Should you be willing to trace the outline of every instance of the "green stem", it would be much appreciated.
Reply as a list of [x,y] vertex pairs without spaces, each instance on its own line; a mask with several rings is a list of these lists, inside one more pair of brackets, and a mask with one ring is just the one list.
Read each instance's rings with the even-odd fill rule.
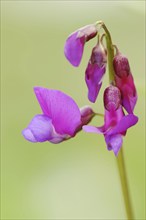
[[115,75],[113,66],[114,50],[111,37],[110,33],[104,23],[103,24],[102,26],[106,34],[105,36],[106,38],[107,49],[108,61],[109,77],[110,84],[113,84],[114,86],[115,82],[114,75]]
[[125,164],[124,160],[123,149],[121,148],[118,155],[117,160],[118,167],[120,176],[122,191],[123,191],[124,200],[126,209],[127,217],[128,220],[132,220],[134,219],[133,214],[131,202],[128,188],[128,182],[126,173]]
[[98,30],[100,30],[102,26],[103,30],[104,28],[105,34],[107,47],[108,63],[109,74],[109,78],[110,84],[115,85],[115,79],[114,75],[115,75],[113,66],[114,50],[111,37],[110,33],[103,21],[98,21],[94,24],[96,25]]
[[104,117],[104,114],[98,113],[94,113],[94,116],[97,116]]
[[[127,215],[127,219],[129,220],[133,220],[134,219],[133,215],[131,202],[128,187],[128,183],[126,173],[125,163],[124,160],[123,149],[121,148],[117,158],[117,161],[119,172],[121,183],[122,190],[123,194],[126,211]],[[109,80],[110,84],[116,85],[115,84],[115,75],[113,65],[114,51],[114,47],[116,46],[113,46],[111,37],[110,33],[107,28],[105,24],[101,21],[97,21],[96,24],[98,28],[98,25],[102,25],[100,26],[104,29],[105,33],[107,48],[108,61],[109,75]]]

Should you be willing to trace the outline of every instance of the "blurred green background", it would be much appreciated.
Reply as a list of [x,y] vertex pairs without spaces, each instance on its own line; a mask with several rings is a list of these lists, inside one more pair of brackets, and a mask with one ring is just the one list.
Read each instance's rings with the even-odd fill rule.
[[[114,154],[107,151],[103,137],[95,134],[79,133],[75,138],[57,145],[48,142],[41,144],[33,144],[27,141],[22,137],[21,132],[27,125],[35,114],[42,113],[33,93],[33,86],[42,86],[61,90],[73,97],[80,107],[87,104],[91,105],[96,112],[103,112],[102,97],[104,89],[108,84],[108,74],[106,74],[103,86],[96,104],[90,104],[87,98],[87,89],[84,80],[84,72],[92,49],[96,42],[96,38],[86,44],[82,61],[79,68],[72,67],[65,58],[63,50],[66,37],[78,28],[102,19],[111,32],[114,43],[118,45],[121,51],[128,56],[138,92],[138,102],[134,113],[139,116],[139,123],[129,130],[124,141],[124,150],[131,196],[136,219],[145,219],[145,105],[145,40],[144,36],[145,26],[145,13],[144,9],[145,1],[23,1],[1,1],[1,35],[2,109],[2,138],[1,157],[2,161],[1,184],[2,210],[1,219],[122,219],[126,218],[116,161]],[[92,123],[98,126],[103,124],[103,119],[96,117]]]

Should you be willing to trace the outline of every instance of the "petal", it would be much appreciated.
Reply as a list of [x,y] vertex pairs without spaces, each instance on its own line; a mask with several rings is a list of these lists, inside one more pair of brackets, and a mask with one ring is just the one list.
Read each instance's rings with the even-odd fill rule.
[[104,92],[104,105],[105,109],[109,111],[109,112],[116,111],[121,105],[121,93],[118,87],[111,85],[107,87]]
[[94,113],[91,107],[89,106],[85,106],[81,108],[80,109],[82,123],[82,125],[88,124],[90,122],[94,115]]
[[113,60],[113,65],[115,72],[116,75],[122,78],[127,77],[129,75],[130,71],[130,67],[129,62],[126,56],[121,53],[118,49],[117,47],[117,51],[115,56]]
[[26,140],[30,141],[31,142],[35,142],[33,143],[37,142],[37,141],[32,132],[29,128],[27,128],[23,130],[22,133],[22,134]]
[[109,111],[105,110],[105,114],[104,118],[105,124],[105,130],[107,131],[116,126],[122,118],[123,118],[124,114],[122,107],[120,106],[117,110]]
[[69,62],[74,66],[78,67],[80,63],[82,58],[84,48],[85,40],[85,35],[81,36],[83,37],[78,37],[78,31],[70,35],[66,41],[64,49],[64,53]]
[[98,29],[98,31],[101,27],[102,26],[98,27],[96,25],[94,24],[90,24],[88,25],[87,25],[83,27],[78,30],[78,37],[82,37],[84,34],[86,41],[86,42],[93,38],[97,35],[97,27]]
[[104,132],[104,126],[98,127],[85,125],[85,126],[82,127],[85,132],[94,133],[103,134]]
[[96,64],[91,64],[89,61],[85,74],[85,79],[88,89],[88,99],[92,102],[94,103],[95,102],[99,92],[102,84],[102,80],[106,69],[105,70],[105,66],[101,67],[97,67],[99,66]]
[[123,99],[122,104],[123,106],[129,114],[133,114],[133,111],[137,101],[137,97],[131,97],[126,94]]
[[67,134],[71,136],[75,136],[76,130],[82,123],[81,122],[81,116],[80,111],[77,105],[73,99],[69,96],[60,91],[56,90],[52,90],[44,88],[39,87],[35,87],[34,90],[35,93],[39,103],[42,109],[43,113],[51,119],[56,132],[62,135],[63,134]]
[[83,126],[83,130],[87,132],[91,132],[95,133],[104,134],[109,133],[119,122],[123,117],[124,115],[121,105],[117,110],[109,112],[110,111],[105,110],[104,121],[104,125],[100,127],[91,126],[87,125]]
[[122,135],[118,135],[120,134],[116,135],[110,136],[105,136],[105,140],[107,145],[108,150],[113,150],[115,155],[116,156],[117,156],[119,151],[121,147],[123,142]]
[[132,114],[137,101],[137,93],[133,94],[133,90],[127,85],[126,84],[122,90],[123,90],[123,99],[122,104],[126,110],[129,114]]
[[53,128],[51,120],[47,116],[41,115],[36,115],[32,120],[26,129],[23,130],[22,133],[25,139],[32,142],[42,142],[50,140],[52,138]]
[[108,132],[108,135],[112,135],[121,134],[127,130],[129,128],[134,125],[138,122],[138,117],[132,114],[130,114],[128,115],[123,117],[115,127]]
[[69,139],[69,137],[64,137],[61,135],[58,134],[56,135],[50,140],[48,141],[54,144],[57,144],[65,140]]
[[130,73],[129,76],[128,76],[126,81],[128,82],[126,83],[132,90],[132,95],[135,96],[137,95],[136,89],[133,76],[132,77],[132,73]]
[[129,114],[132,114],[137,101],[137,94],[136,89],[134,84],[134,80],[132,75],[131,73],[126,77],[121,78],[117,76],[115,77],[116,81],[116,84],[119,89],[120,89],[122,96],[122,104],[126,110]]
[[79,29],[75,32],[73,33],[67,38],[64,49],[64,53],[69,62],[74,66],[79,66],[80,63],[82,58],[85,42],[89,41],[91,39],[97,35],[97,29],[95,24],[90,24],[92,25],[88,25]]

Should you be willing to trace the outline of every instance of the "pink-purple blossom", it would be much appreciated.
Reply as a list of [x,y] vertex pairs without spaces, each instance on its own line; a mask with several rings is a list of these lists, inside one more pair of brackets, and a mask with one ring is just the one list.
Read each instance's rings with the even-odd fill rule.
[[24,129],[22,133],[25,138],[29,141],[34,142],[40,142],[49,141],[53,143],[58,143],[71,137],[74,137],[79,130],[81,130],[82,126],[90,121],[94,114],[91,108],[87,106],[86,106],[80,109],[79,108],[73,99],[69,96],[60,91],[48,89],[40,87],[35,87],[34,90],[36,96],[42,110],[42,114],[36,115],[31,121],[28,126]]
[[79,65],[81,61],[84,49],[84,46],[86,42],[93,38],[97,35],[97,29],[95,25],[93,24],[89,25],[88,25],[79,29],[70,35],[67,39],[65,44],[64,51],[66,57],[70,63],[74,66],[79,66]]
[[104,120],[104,125],[100,127],[91,126],[87,125],[83,126],[83,130],[87,132],[91,132],[101,134],[103,134],[106,142],[107,148],[109,150],[113,150],[116,156],[117,156],[123,142],[123,138],[122,137],[126,135],[127,129],[136,124],[138,120],[138,117],[132,114],[126,115],[126,117],[124,113],[121,104],[121,96],[120,91],[117,87],[113,86],[110,86],[105,90],[104,95],[104,105],[105,109]]
[[[98,41],[96,45],[92,50],[88,64],[85,71],[85,79],[88,90],[88,100],[94,103],[96,100],[102,85],[103,78],[106,71],[106,65],[108,60],[110,82],[110,86],[105,89],[103,101],[104,101],[104,125],[99,127],[93,126],[89,126],[88,124],[95,115],[102,115],[94,112],[91,107],[86,106],[79,108],[75,101],[71,97],[60,91],[41,87],[35,87],[34,92],[42,110],[42,114],[37,114],[22,132],[25,139],[31,142],[43,142],[48,141],[56,144],[69,139],[75,136],[82,129],[87,132],[91,132],[101,134],[103,134],[108,150],[112,150],[116,156],[117,156],[123,142],[123,138],[126,134],[128,129],[138,122],[138,117],[133,114],[134,109],[137,101],[137,93],[127,57],[121,54],[116,46],[112,42],[110,34],[104,23],[100,21],[93,24],[82,27],[73,33],[67,38],[64,49],[64,53],[68,61],[75,67],[79,66],[83,55],[85,43],[92,39],[97,35]],[[98,32],[102,27],[105,32],[101,38]],[[107,46],[105,47],[103,43],[103,36],[105,36]],[[128,115],[124,115],[123,106],[128,113]],[[114,57],[114,46],[116,49],[116,54]]]
[[132,114],[137,101],[137,92],[135,86],[133,77],[131,72],[129,63],[127,57],[126,57],[118,51],[118,52],[114,58],[113,63],[114,68],[115,72],[115,76],[116,86],[120,89],[122,96],[122,104],[124,108],[125,108],[128,113]]

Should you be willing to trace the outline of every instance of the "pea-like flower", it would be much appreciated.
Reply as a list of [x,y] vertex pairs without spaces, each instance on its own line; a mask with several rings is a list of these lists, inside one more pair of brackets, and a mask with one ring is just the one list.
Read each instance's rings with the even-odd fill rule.
[[137,101],[137,92],[135,87],[134,80],[132,75],[127,57],[126,57],[118,51],[117,52],[117,53],[115,57],[114,56],[113,64],[115,72],[115,76],[116,86],[120,89],[122,96],[122,104],[124,108],[125,108],[128,113],[132,114]]
[[136,124],[138,120],[138,117],[132,114],[126,115],[125,117],[121,104],[121,96],[120,91],[117,87],[113,86],[110,86],[105,90],[104,95],[104,104],[105,110],[104,121],[104,125],[100,127],[90,126],[87,125],[83,126],[83,130],[87,132],[90,132],[103,134],[106,142],[107,148],[109,150],[113,150],[115,155],[117,156],[120,149],[122,145],[123,140],[122,136],[125,136],[126,134],[127,129]]
[[97,29],[95,24],[90,24],[92,25],[88,25],[79,29],[70,35],[67,39],[65,44],[64,51],[65,55],[68,60],[72,65],[77,67],[80,64],[82,57],[84,49],[84,46],[86,42],[93,38],[97,35]]
[[34,90],[36,96],[42,110],[43,114],[36,115],[29,124],[27,128],[24,129],[22,133],[25,139],[32,142],[40,142],[49,141],[53,143],[59,143],[70,138],[75,136],[78,131],[82,129],[82,126],[86,124],[91,120],[94,115],[93,111],[90,107],[86,106],[80,109],[78,107],[74,100],[69,96],[60,91],[43,88],[39,87],[35,87]]
[[98,42],[96,46],[93,48],[90,59],[88,63],[88,65],[86,69],[85,76],[86,83],[88,88],[88,99],[92,102],[94,103],[95,102],[99,92],[102,85],[102,80],[104,75],[106,71],[107,55],[106,49],[105,48],[100,39],[98,37]]

